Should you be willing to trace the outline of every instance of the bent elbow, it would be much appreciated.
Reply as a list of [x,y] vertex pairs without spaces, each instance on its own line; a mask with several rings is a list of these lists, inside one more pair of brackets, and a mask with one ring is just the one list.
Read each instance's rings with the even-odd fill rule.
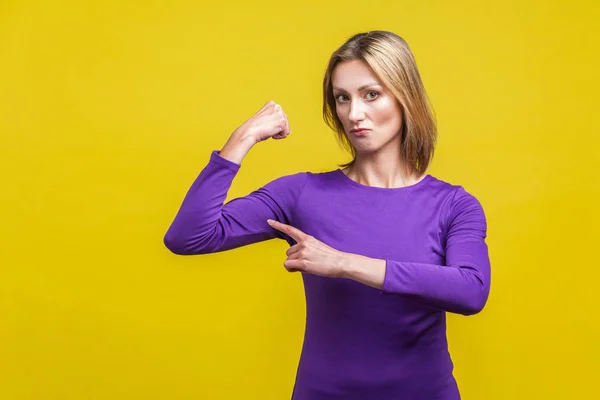
[[475,315],[481,312],[483,309],[485,305],[485,301],[473,301],[468,304],[466,304],[459,314],[461,314],[465,316],[470,316]]
[[164,235],[163,242],[166,248],[174,254],[184,256],[210,254],[222,250],[210,235],[202,236],[196,237],[198,236],[170,230]]
[[471,316],[480,313],[484,308],[487,302],[488,297],[489,293],[489,289],[483,285],[477,287],[477,292],[472,294],[466,302],[464,303],[460,314],[467,316]]
[[178,237],[170,231],[168,231],[163,238],[163,242],[165,246],[168,250],[174,254],[179,255],[190,255],[191,253],[188,246],[186,246],[185,241]]

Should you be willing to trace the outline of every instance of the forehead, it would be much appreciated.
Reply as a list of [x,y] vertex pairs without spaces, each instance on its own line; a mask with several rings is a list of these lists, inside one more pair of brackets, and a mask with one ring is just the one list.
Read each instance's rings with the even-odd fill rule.
[[365,84],[372,82],[381,83],[368,64],[362,60],[352,60],[350,61],[344,61],[336,65],[332,74],[332,85],[335,87],[350,90],[355,89]]

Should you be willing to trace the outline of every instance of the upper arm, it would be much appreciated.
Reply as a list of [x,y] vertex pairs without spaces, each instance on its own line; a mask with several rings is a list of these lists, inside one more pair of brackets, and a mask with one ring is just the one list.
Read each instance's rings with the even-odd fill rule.
[[278,237],[285,237],[280,232],[270,227],[266,221],[271,218],[288,224],[291,219],[297,202],[310,174],[306,172],[279,177],[247,195],[224,202],[233,180],[241,166],[223,158],[213,151],[209,162],[192,184],[164,238],[164,242],[167,248],[176,254],[187,255],[212,253],[226,250]]
[[459,186],[454,195],[448,219],[448,225],[446,241],[446,264],[449,266],[466,268],[471,270],[484,286],[488,286],[490,281],[490,262],[486,240],[487,234],[487,221],[482,205],[476,198]]
[[308,176],[307,172],[280,177],[245,196],[232,199],[223,206],[221,216],[217,222],[217,229],[219,230],[215,236],[216,244],[220,251],[275,238],[287,239],[283,233],[270,227],[267,223],[267,219],[273,219],[286,224],[293,224],[293,216],[297,201],[306,183]]

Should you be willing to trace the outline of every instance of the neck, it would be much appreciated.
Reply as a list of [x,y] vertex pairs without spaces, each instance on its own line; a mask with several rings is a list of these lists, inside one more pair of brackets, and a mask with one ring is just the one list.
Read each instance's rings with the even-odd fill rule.
[[425,174],[421,175],[417,172],[410,169],[400,158],[398,153],[394,156],[385,157],[384,155],[375,153],[370,155],[358,154],[353,165],[345,169],[344,172],[349,178],[363,185],[382,188],[397,188],[414,185],[424,178]]

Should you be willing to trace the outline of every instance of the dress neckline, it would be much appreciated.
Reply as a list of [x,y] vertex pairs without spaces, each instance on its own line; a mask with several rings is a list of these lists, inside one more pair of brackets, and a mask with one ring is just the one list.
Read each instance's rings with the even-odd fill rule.
[[343,178],[346,182],[355,187],[365,190],[395,192],[409,191],[414,190],[424,185],[433,178],[430,174],[426,174],[418,181],[413,184],[407,186],[392,188],[385,188],[366,185],[360,183],[352,179],[346,175],[342,169],[339,168],[334,171]]

